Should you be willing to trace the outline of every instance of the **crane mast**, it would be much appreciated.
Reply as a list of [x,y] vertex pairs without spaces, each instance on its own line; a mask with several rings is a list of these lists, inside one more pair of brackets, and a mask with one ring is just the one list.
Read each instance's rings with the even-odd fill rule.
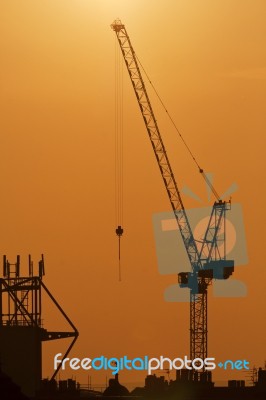
[[[168,157],[160,132],[141,73],[138,61],[125,27],[120,20],[115,20],[111,27],[114,31],[117,37],[141,112],[163,180],[181,235],[191,266],[192,271],[177,274],[180,287],[185,287],[190,289],[190,356],[192,360],[200,357],[203,361],[207,356],[207,289],[213,278],[224,279],[230,276],[233,271],[232,263],[225,262],[225,254],[221,255],[218,240],[218,235],[221,231],[222,224],[225,219],[225,213],[228,208],[226,202],[219,200],[214,203],[212,212],[202,245],[199,251],[188,218]],[[215,264],[216,259],[220,261]],[[217,274],[217,265],[219,270]]]

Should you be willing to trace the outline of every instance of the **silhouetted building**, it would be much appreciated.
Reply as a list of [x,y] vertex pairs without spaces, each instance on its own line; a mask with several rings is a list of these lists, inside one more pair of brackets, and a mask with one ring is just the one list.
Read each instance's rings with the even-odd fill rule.
[[7,375],[11,377],[17,385],[22,388],[24,394],[30,396],[34,396],[37,390],[40,386],[42,366],[41,349],[41,330],[37,328],[29,326],[7,326],[0,326],[0,356],[3,370]]
[[12,380],[7,374],[3,372],[0,364],[0,396],[1,400],[29,400],[27,399],[29,398],[22,394],[20,389],[18,385],[15,384]]
[[109,379],[109,385],[105,390],[103,394],[105,396],[128,396],[129,394],[129,393],[128,389],[120,384],[118,378],[118,374],[116,374],[114,379]]

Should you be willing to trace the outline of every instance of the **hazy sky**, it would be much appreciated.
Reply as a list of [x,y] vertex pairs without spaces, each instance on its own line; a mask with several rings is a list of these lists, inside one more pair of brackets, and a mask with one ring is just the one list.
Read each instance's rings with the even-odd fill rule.
[[[265,289],[264,228],[265,224],[266,32],[266,4],[264,0],[137,0],[133,1],[97,0],[0,0],[0,112],[1,241],[0,254],[6,254],[11,262],[19,253],[26,266],[28,252],[37,262],[43,252],[47,263],[45,282],[80,331],[80,336],[71,356],[92,357],[99,355],[136,357],[145,355],[177,357],[189,353],[189,305],[163,301],[165,288],[177,281],[176,274],[161,276],[158,271],[152,222],[152,214],[171,210],[128,76],[124,72],[124,178],[124,236],[122,240],[122,282],[118,282],[117,240],[115,232],[114,149],[114,120],[115,35],[109,26],[116,17],[122,18],[136,51],[177,124],[204,169],[214,173],[216,190],[221,194],[233,183],[239,185],[231,200],[243,205],[249,262],[247,266],[236,268],[235,277],[247,283],[248,293],[247,298],[219,299],[209,295],[209,354],[218,359],[248,359],[252,364],[262,365],[265,358]],[[208,205],[205,186],[192,162],[161,109],[155,104],[156,114],[180,188],[188,186],[203,199],[201,204],[184,195],[184,203],[188,208]],[[67,349],[65,340],[44,345],[44,377],[52,375],[52,356]],[[50,330],[62,329],[58,313],[45,301],[44,326]],[[142,379],[146,374],[120,374],[121,381]],[[105,373],[93,373],[93,382],[105,380]],[[213,375],[217,379],[226,379],[227,375],[218,371]],[[82,373],[77,377],[85,383],[87,374]],[[73,375],[70,370],[60,377]]]

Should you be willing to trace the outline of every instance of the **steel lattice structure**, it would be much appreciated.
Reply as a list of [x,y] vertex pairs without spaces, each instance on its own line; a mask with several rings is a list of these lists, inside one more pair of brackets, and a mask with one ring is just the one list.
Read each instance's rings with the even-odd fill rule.
[[[142,115],[152,146],[168,196],[181,234],[184,245],[190,261],[192,272],[188,272],[180,273],[178,277],[180,287],[185,287],[190,289],[190,356],[192,360],[200,357],[203,361],[207,356],[207,289],[213,278],[222,279],[228,278],[233,272],[233,262],[226,262],[225,257],[225,215],[229,203],[221,200],[215,201],[207,229],[200,249],[198,249],[184,206],[167,154],[151,104],[140,69],[138,61],[125,27],[120,20],[116,20],[111,26],[116,34]],[[222,226],[224,226],[224,235],[222,239],[224,251],[221,251],[221,241],[219,236],[222,230]]]
[[[0,277],[0,339],[2,334],[9,329],[14,331],[18,329],[26,331],[31,329],[35,331],[38,338],[39,342],[51,341],[56,339],[73,338],[63,358],[66,358],[74,345],[79,335],[78,331],[68,316],[43,282],[44,268],[44,259],[42,254],[42,258],[39,263],[37,276],[33,274],[33,263],[29,255],[29,272],[28,276],[20,276],[20,256],[17,256],[17,261],[11,264],[4,255],[3,261],[3,277]],[[45,293],[68,324],[72,329],[72,331],[49,331],[43,327],[42,312],[42,294]],[[51,379],[54,379],[62,366],[60,363],[58,367],[54,372]]]

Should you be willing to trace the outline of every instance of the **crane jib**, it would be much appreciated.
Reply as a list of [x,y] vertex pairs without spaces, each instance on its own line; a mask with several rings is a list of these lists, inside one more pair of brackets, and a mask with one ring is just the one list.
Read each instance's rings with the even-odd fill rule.
[[156,158],[163,180],[181,235],[187,253],[194,273],[201,265],[199,253],[188,219],[175,179],[162,139],[147,92],[144,81],[141,74],[137,59],[124,25],[120,21],[116,21],[111,26],[115,32],[130,76],[133,87],[143,118]]

